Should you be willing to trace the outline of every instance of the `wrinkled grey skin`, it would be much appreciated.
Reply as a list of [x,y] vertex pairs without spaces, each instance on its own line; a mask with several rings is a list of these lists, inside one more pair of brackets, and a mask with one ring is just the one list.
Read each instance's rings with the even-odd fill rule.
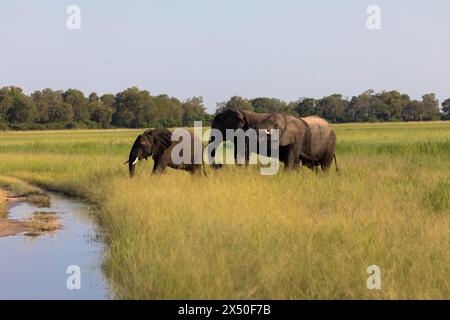
[[[216,116],[212,122],[212,128],[220,130],[225,140],[225,136],[226,129],[254,129],[258,132],[264,130],[279,129],[279,158],[285,165],[285,169],[290,169],[302,164],[312,169],[320,166],[324,171],[328,170],[331,165],[333,158],[335,158],[336,135],[327,121],[316,116],[304,118],[299,118],[292,115],[280,113],[257,113],[246,110],[228,109]],[[248,164],[249,155],[246,149],[245,157]],[[215,154],[214,150],[211,150],[211,155],[214,159]],[[235,159],[237,159],[237,152],[235,147]],[[211,136],[210,143],[213,141]],[[263,154],[269,156],[271,154]]]
[[191,158],[189,163],[174,164],[171,158],[172,149],[179,143],[179,141],[171,141],[171,131],[166,129],[149,129],[137,137],[130,151],[128,163],[130,177],[133,177],[135,173],[135,167],[138,161],[150,157],[154,160],[153,174],[163,173],[167,167],[188,171],[192,174],[201,174],[203,169],[203,174],[207,175],[203,164],[195,164],[194,159],[194,139],[199,139],[191,132],[189,132],[191,141],[192,150],[190,150]]
[[301,118],[307,123],[309,130],[309,135],[305,140],[303,148],[303,154],[307,155],[308,159],[305,157],[301,159],[304,165],[314,170],[320,167],[324,171],[328,171],[331,166],[334,158],[336,167],[336,171],[338,171],[336,156],[336,135],[330,124],[325,120],[317,116],[309,116],[311,117]]

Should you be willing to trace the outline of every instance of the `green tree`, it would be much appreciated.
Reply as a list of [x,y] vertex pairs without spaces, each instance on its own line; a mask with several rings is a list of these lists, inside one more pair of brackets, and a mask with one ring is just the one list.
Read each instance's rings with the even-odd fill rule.
[[421,115],[423,111],[422,105],[420,101],[415,100],[411,100],[406,106],[404,109],[403,114],[403,119],[406,121],[416,121],[421,119]]
[[103,103],[106,106],[112,109],[113,110],[115,110],[115,96],[112,94],[103,94],[100,99]]
[[205,120],[207,115],[206,110],[204,106],[202,97],[194,97],[189,99],[182,103],[182,126],[192,126],[194,121]]
[[13,98],[10,93],[10,88],[8,87],[4,87],[0,89],[0,118],[3,122],[7,122],[7,115],[9,111],[9,110],[13,104],[14,103]]
[[120,127],[165,127],[180,126],[182,122],[182,108],[181,103],[178,99],[170,97],[166,95],[160,95],[156,97],[152,97],[148,91],[140,91],[137,87],[133,87],[117,94],[116,99],[116,111],[113,115],[113,124]]
[[29,123],[34,122],[37,116],[37,110],[36,106],[31,98],[23,93],[22,89],[18,87],[11,86],[2,89],[0,96],[1,101],[0,103],[0,107],[2,111],[2,117],[6,122],[13,123]]
[[267,98],[263,97],[261,98],[256,98],[251,100],[251,105],[253,106],[253,110],[256,112],[262,113],[271,112],[283,112],[287,111],[287,103],[281,100],[274,98]]
[[80,90],[73,89],[69,89],[63,93],[63,99],[65,103],[70,104],[74,113],[74,117],[75,121],[81,122],[86,121],[90,119],[90,114],[87,100],[84,95]]
[[333,122],[341,122],[345,121],[345,112],[348,102],[339,94],[335,94],[322,98],[319,102],[319,107],[322,111],[318,114],[322,116],[326,119]]
[[216,110],[216,114],[220,113],[226,110],[227,109],[232,109],[230,108],[237,109],[250,110],[254,111],[252,105],[249,100],[239,96],[233,96],[231,99],[226,102],[217,104],[218,108]]
[[148,121],[151,113],[152,105],[152,98],[148,91],[141,91],[136,87],[132,87],[120,92],[116,96],[116,112],[113,114],[112,121],[115,126],[122,127],[127,127],[131,128],[144,127]]
[[35,91],[31,96],[37,108],[37,116],[36,121],[43,124],[55,121],[55,118],[51,119],[50,111],[55,112],[55,110],[60,110],[64,109],[70,113],[66,116],[62,115],[56,119],[60,119],[61,118],[73,120],[73,111],[68,109],[67,107],[61,107],[64,103],[62,96],[62,91],[54,91],[48,88],[41,91]]
[[347,108],[345,117],[347,121],[352,122],[364,122],[370,120],[370,112],[371,106],[373,102],[373,90],[369,90],[359,95],[353,97],[349,103]]
[[105,105],[102,101],[98,100],[98,101],[90,103],[92,109],[91,120],[100,124],[102,128],[109,128],[111,125],[113,110],[109,107]]
[[67,103],[64,102],[60,104],[54,104],[49,106],[49,123],[58,123],[73,122],[74,120],[75,115],[71,105]]
[[319,115],[317,111],[317,102],[315,99],[311,98],[302,98],[295,102],[294,103],[293,110],[297,115],[301,117],[305,117],[313,115]]
[[149,119],[147,123],[151,126],[171,127],[182,126],[182,104],[178,99],[170,97],[166,95],[160,95],[153,98],[154,107],[150,110]]
[[100,99],[97,93],[95,92],[91,92],[88,97],[88,102],[96,102],[100,100]]
[[100,99],[96,92],[91,92],[88,97],[87,102],[87,107],[90,117],[91,121],[92,120],[92,116],[94,111],[97,107],[98,103],[100,100]]
[[408,104],[410,100],[409,95],[402,94],[397,91],[384,91],[377,95],[377,98],[385,105],[378,105],[382,107],[379,111],[379,119],[386,121],[398,121],[402,120],[403,111]]
[[429,93],[422,96],[422,105],[421,109],[420,120],[435,120],[439,118],[439,102],[436,97],[437,96],[433,93]]

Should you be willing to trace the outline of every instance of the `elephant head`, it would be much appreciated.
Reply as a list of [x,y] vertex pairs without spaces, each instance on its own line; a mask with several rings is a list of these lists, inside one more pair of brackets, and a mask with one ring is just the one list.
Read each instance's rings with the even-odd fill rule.
[[[219,130],[224,141],[226,138],[226,130],[229,129],[235,130],[240,129],[246,130],[248,127],[245,114],[240,110],[232,108],[226,110],[221,113],[216,115],[213,120],[211,125],[211,129]],[[212,143],[215,139],[212,134],[209,140],[209,145],[211,149],[209,152],[213,160],[215,156],[215,148],[212,147]],[[213,164],[214,168],[220,168],[222,165]]]
[[133,176],[135,172],[135,167],[137,162],[142,159],[146,159],[151,156],[155,157],[171,144],[171,131],[164,129],[155,129],[153,130],[148,130],[143,133],[137,137],[132,147],[130,152],[128,161],[130,177],[134,177]]
[[304,137],[305,133],[307,129],[307,125],[304,120],[288,114],[276,113],[272,113],[261,121],[256,123],[254,127],[255,131],[263,130],[269,135],[271,134],[273,129],[279,130],[279,146],[287,146],[292,144],[296,142],[300,137]]
[[226,133],[226,129],[231,129],[235,130],[240,129],[245,129],[247,123],[245,115],[242,110],[232,109],[228,109],[223,112],[219,114],[213,119],[211,127],[212,129],[216,129],[220,131],[224,138]]

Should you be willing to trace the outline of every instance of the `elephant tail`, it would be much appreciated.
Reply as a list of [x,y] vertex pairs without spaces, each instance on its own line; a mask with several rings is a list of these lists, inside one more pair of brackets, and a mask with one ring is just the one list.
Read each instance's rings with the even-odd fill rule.
[[203,146],[202,149],[202,169],[203,173],[207,178],[208,176],[208,175],[206,171],[205,161],[204,157],[204,153],[206,149],[207,148]]
[[208,175],[206,171],[205,163],[204,160],[202,164],[203,173],[207,178],[208,176]]
[[336,170],[336,172],[339,172],[339,170],[337,162],[336,156],[334,153],[334,159]]

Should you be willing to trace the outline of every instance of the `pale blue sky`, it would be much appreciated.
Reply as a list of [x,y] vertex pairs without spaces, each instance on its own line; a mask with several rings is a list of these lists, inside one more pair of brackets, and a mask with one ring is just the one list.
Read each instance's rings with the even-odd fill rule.
[[[48,87],[56,89],[79,88],[85,92],[114,93],[134,85],[156,94],[166,93],[183,99],[193,96],[203,96],[209,112],[215,110],[215,103],[237,95],[249,97],[268,96],[291,100],[306,96],[319,97],[337,92],[349,97],[370,88],[377,90],[398,89],[418,99],[423,93],[435,92],[441,100],[450,96],[450,0],[417,1],[397,0],[372,1],[360,0],[320,0],[312,1],[290,0],[176,0],[130,1],[82,0],[60,1],[43,0],[37,1],[14,0],[0,3],[0,85],[19,85],[27,92]],[[372,3],[382,8],[382,30],[372,32],[366,28],[366,9]],[[82,13],[82,28],[78,32],[66,29],[66,7],[71,4],[79,5]]]

